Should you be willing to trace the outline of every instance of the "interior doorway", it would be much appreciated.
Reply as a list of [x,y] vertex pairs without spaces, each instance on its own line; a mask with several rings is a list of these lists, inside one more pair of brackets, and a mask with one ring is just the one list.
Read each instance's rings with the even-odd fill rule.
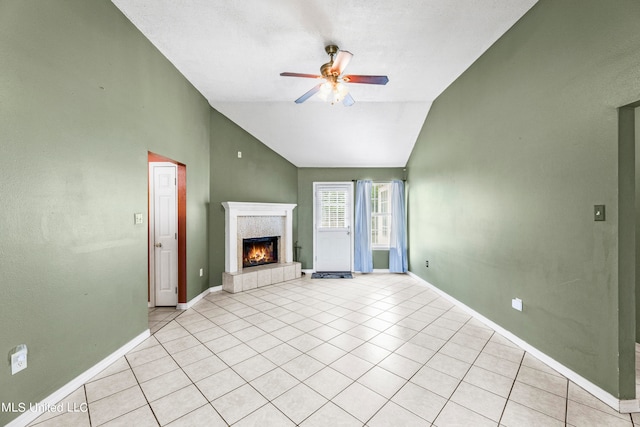
[[637,128],[640,124],[640,100],[635,105],[634,109],[633,132],[634,130],[635,164],[634,172],[635,190],[635,310],[636,322],[635,329],[636,333],[635,354],[635,398],[640,401],[640,172],[640,132]]
[[177,204],[177,165],[166,162],[150,162],[149,166],[150,192],[149,199],[150,239],[154,246],[150,250],[151,291],[154,298],[154,306],[177,306],[178,300],[178,272],[177,265],[178,261]]
[[638,382],[636,343],[640,340],[640,298],[638,298],[640,287],[640,242],[638,238],[640,233],[640,177],[637,170],[640,165],[639,136],[635,128],[639,122],[638,117],[638,109],[640,101],[618,108],[618,115],[618,225],[618,354],[619,390],[621,410],[624,404],[624,412],[637,411],[640,407],[636,390]]
[[175,307],[186,302],[186,165],[160,155],[149,152],[148,157],[149,184],[148,189],[148,226],[148,307],[165,306]]

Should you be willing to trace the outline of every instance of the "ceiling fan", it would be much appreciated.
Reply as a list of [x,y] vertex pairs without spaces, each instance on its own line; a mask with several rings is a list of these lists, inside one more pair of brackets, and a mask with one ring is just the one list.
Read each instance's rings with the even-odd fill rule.
[[329,45],[324,48],[326,52],[330,57],[330,61],[320,67],[321,75],[297,73],[285,72],[279,74],[282,76],[324,79],[325,81],[315,86],[296,100],[298,104],[302,103],[317,93],[320,98],[333,104],[341,102],[346,106],[352,106],[355,102],[348,89],[344,83],[354,83],[384,85],[389,81],[387,76],[363,75],[342,75],[342,74],[353,56],[350,52],[341,50],[335,45]]

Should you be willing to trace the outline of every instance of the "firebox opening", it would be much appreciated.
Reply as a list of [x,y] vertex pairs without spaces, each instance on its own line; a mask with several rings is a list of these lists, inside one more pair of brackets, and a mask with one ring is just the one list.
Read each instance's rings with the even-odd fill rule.
[[278,262],[278,236],[274,236],[270,237],[243,239],[243,268],[267,264],[276,263]]

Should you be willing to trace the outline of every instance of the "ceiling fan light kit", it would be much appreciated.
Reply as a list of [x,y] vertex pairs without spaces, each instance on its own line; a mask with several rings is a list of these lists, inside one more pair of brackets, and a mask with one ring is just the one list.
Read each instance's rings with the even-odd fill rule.
[[294,101],[299,104],[304,102],[316,93],[320,99],[333,105],[342,102],[344,106],[352,106],[355,102],[349,91],[345,83],[355,83],[385,85],[388,81],[388,76],[360,75],[341,75],[353,56],[349,51],[340,51],[337,45],[327,45],[325,48],[326,53],[330,56],[330,62],[323,64],[320,68],[320,75],[286,72],[280,73],[281,76],[323,79],[326,81],[315,86],[296,100]]

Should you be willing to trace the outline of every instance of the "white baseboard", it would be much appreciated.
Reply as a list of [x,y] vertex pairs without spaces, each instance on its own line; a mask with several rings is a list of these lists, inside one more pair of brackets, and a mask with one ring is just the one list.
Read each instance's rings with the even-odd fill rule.
[[[89,369],[72,380],[34,406],[36,408],[46,408],[54,406],[63,399],[83,385],[92,378],[115,362],[150,336],[150,331],[147,329],[127,343]],[[44,413],[44,410],[28,410],[5,426],[10,427],[21,427],[26,426]]]
[[218,285],[220,286],[214,286],[207,289],[200,294],[195,297],[191,300],[186,303],[178,303],[176,307],[177,310],[186,310],[190,308],[202,299],[208,294],[212,292],[218,291],[222,289],[222,285]]
[[639,400],[620,400],[590,381],[555,360],[504,328],[490,320],[466,305],[410,271],[407,274],[462,309],[478,320],[491,328],[555,370],[596,397],[615,410],[621,413],[640,412]]
[[[390,272],[389,269],[373,269],[372,273],[388,273]],[[309,275],[313,274],[316,271],[312,269],[302,269],[301,271]],[[361,274],[365,274],[367,273],[362,273],[359,271],[353,271],[353,273]]]
[[620,400],[619,403],[619,408],[620,406],[619,412],[622,413],[635,413],[640,412],[640,401],[637,399],[633,400]]

